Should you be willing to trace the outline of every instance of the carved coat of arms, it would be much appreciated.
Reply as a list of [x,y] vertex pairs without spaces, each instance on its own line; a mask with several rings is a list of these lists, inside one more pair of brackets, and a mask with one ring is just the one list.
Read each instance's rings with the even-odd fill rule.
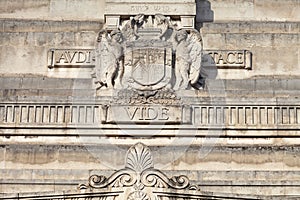
[[128,86],[135,89],[142,90],[156,90],[167,86],[170,82],[172,75],[172,68],[171,64],[172,54],[172,49],[169,47],[158,47],[156,48],[152,46],[143,46],[145,47],[131,48],[125,55],[125,68],[126,72],[124,73],[123,80],[123,86]]
[[145,16],[141,14],[124,21],[117,30],[109,31],[104,29],[99,33],[96,51],[96,64],[94,73],[95,81],[99,89],[123,89],[143,91],[152,91],[161,89],[184,90],[193,87],[197,89],[197,84],[200,74],[202,51],[202,40],[199,32],[193,29],[185,30],[179,28],[179,22],[173,21],[168,17],[158,14],[154,16]]

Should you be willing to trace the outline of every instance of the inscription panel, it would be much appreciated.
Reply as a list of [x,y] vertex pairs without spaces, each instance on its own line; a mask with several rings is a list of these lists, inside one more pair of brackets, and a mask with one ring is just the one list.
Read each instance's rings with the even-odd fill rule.
[[130,105],[126,106],[127,105],[112,105],[107,111],[107,118],[105,121],[106,123],[110,123],[114,122],[119,123],[156,123],[160,124],[171,123],[181,123],[182,121],[182,107],[180,106],[170,106],[150,105],[134,106]]
[[50,49],[48,53],[48,66],[49,68],[60,67],[92,67],[95,65],[94,56],[94,49]]
[[[214,66],[221,69],[252,69],[252,52],[245,50],[204,50],[203,55],[204,53],[204,59],[203,57],[202,65],[206,67],[210,67]],[[91,68],[95,67],[95,54],[94,49],[50,49],[48,53],[48,68],[75,68],[82,67]]]
[[202,65],[208,67],[216,66],[218,68],[240,68],[251,69],[252,67],[252,53],[246,50],[208,50],[204,51],[204,57]]
[[106,7],[105,11],[106,15],[118,13],[120,15],[128,15],[129,12],[132,15],[138,14],[142,13],[146,15],[152,15],[155,13],[164,13],[164,15],[196,15],[196,7],[195,3],[188,3],[182,4],[178,3],[174,4],[166,3],[162,4],[152,3],[132,3],[128,4],[122,3],[109,3]]

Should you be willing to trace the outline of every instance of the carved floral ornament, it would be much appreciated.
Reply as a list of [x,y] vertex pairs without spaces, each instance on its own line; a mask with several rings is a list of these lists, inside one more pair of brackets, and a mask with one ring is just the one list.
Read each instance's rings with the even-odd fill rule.
[[194,29],[185,30],[180,28],[180,21],[173,21],[168,17],[159,14],[147,16],[140,14],[122,22],[118,29],[110,31],[105,28],[100,31],[98,36],[96,48],[96,62],[93,76],[98,89],[125,89],[143,91],[151,91],[164,89],[167,90],[183,90],[193,88],[199,89],[198,81],[200,74],[202,55],[202,39],[200,33]]
[[[117,195],[112,199],[119,200],[148,200],[171,199],[176,199],[176,194],[186,195],[185,200],[190,195],[201,194],[197,186],[191,184],[186,176],[175,176],[170,179],[162,172],[154,168],[153,159],[149,148],[141,143],[137,143],[128,150],[125,162],[125,168],[117,171],[109,177],[93,175],[89,178],[88,184],[79,185],[79,189],[82,191],[87,191],[94,192],[106,190]],[[165,194],[166,198],[162,198],[163,194]],[[173,193],[170,197],[169,194]]]

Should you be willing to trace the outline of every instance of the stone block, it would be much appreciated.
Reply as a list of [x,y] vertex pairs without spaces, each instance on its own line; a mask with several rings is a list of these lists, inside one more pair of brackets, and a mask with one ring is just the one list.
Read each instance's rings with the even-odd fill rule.
[[229,21],[231,22],[221,22],[207,23],[203,23],[202,32],[205,33],[218,33],[222,32],[235,33],[245,33],[249,34],[253,33],[281,33],[279,34],[288,33],[294,33],[294,34],[299,32],[299,23],[295,22],[269,22],[271,21],[263,22],[265,21],[260,22],[250,21],[252,22],[247,21],[243,21],[235,22]]
[[38,0],[40,1],[29,0],[24,2],[16,1],[11,1],[5,0],[1,2],[1,11],[0,9],[1,18],[15,18],[20,19],[24,18],[33,19],[59,20],[87,20],[85,19],[94,20],[103,20],[103,16],[104,8],[105,1],[101,0],[102,1],[95,0],[87,1],[77,0],[69,2],[68,0]]
[[291,79],[287,81],[287,89],[290,90],[297,90],[295,91],[300,90],[300,80],[298,79]]
[[158,13],[166,15],[170,15],[189,16],[193,15],[194,17],[196,14],[196,6],[195,1],[187,0],[163,1],[163,2],[153,1],[126,0],[119,1],[109,0],[110,1],[106,1],[105,11],[105,15],[110,16],[112,16],[118,13],[118,15],[137,15],[141,13],[145,14],[146,15],[154,15]]
[[239,90],[254,91],[255,89],[255,80],[251,80],[247,79],[249,80],[225,80],[225,86],[226,90],[231,90],[236,91],[238,92]]

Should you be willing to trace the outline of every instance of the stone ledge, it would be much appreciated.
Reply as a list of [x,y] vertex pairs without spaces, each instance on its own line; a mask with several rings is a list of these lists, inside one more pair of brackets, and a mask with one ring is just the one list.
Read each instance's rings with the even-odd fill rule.
[[[260,171],[252,170],[216,171],[203,170],[199,171],[195,170],[164,170],[162,171],[170,177],[176,175],[186,175],[191,181],[196,182],[200,185],[230,185],[234,186],[243,185],[250,185],[254,186],[258,185],[273,186],[300,186],[300,172],[296,171],[288,171],[284,170],[280,171],[277,170],[273,171],[266,171],[262,170]],[[0,183],[7,184],[25,184],[26,182],[30,184],[62,184],[77,185],[86,182],[88,177],[93,174],[97,174],[107,176],[111,175],[116,170],[104,170],[74,169],[70,170],[66,169],[1,169],[1,179]],[[237,175],[240,180],[235,180]]]
[[46,32],[44,33],[51,32],[70,32],[91,31],[98,32],[101,28],[103,26],[103,22],[101,21],[79,21],[63,20],[59,21],[51,20],[39,20],[19,19],[0,19],[0,28],[1,26],[0,32],[11,32],[9,33],[16,32]]
[[[216,90],[220,90],[227,91],[236,90],[241,91],[241,90],[254,92],[256,91],[275,92],[294,91],[296,94],[300,89],[300,77],[297,76],[288,78],[284,77],[280,77],[264,76],[266,77],[261,77],[250,79],[206,79],[206,84],[210,91]],[[44,76],[36,77],[18,77],[0,76],[0,80],[1,90],[8,89],[8,90],[15,89],[21,89],[25,90],[32,89],[39,89],[43,90],[52,89],[63,89],[70,90],[85,89],[89,89],[93,90],[92,78],[53,78]],[[206,90],[198,90],[200,91],[190,90],[194,93],[202,93]],[[185,92],[190,93],[190,91],[188,90]]]
[[[201,187],[204,186],[218,186],[225,187],[223,186],[238,187],[261,187],[259,186],[268,187],[298,187],[300,190],[300,181],[280,180],[282,181],[264,180],[265,181],[259,180],[244,181],[238,180],[233,180],[229,181],[223,180],[214,180],[208,181],[190,180],[195,184],[196,184]],[[88,181],[85,179],[74,179],[70,180],[62,179],[40,179],[36,180],[20,179],[2,179],[4,180],[0,180],[0,184],[9,186],[8,185],[12,187],[15,185],[39,185],[41,186],[52,185],[60,186],[58,185],[67,186],[73,186],[73,189],[77,187],[79,183],[83,183]],[[239,173],[239,178],[241,177]],[[248,173],[249,175],[249,172],[245,172]],[[247,174],[244,175],[247,176]]]
[[[1,18],[0,21],[0,32],[14,33],[15,32],[70,32],[91,31],[98,32],[104,24],[103,21],[65,20],[41,20],[19,19],[5,19]],[[223,22],[217,22],[203,23],[201,30],[204,33],[211,33],[209,34],[218,33],[244,33],[249,34],[264,33],[291,34],[295,34],[299,33],[300,29],[300,22],[270,22],[256,21],[246,22],[240,21],[236,22],[228,21]]]
[[258,21],[244,22],[233,22],[229,21],[227,22],[220,22],[204,23],[202,29],[200,30],[204,33],[211,33],[209,34],[216,33],[216,34],[223,33],[244,33],[248,34],[263,33],[279,33],[277,34],[292,33],[297,34],[300,30],[300,23],[298,22],[262,22]]

